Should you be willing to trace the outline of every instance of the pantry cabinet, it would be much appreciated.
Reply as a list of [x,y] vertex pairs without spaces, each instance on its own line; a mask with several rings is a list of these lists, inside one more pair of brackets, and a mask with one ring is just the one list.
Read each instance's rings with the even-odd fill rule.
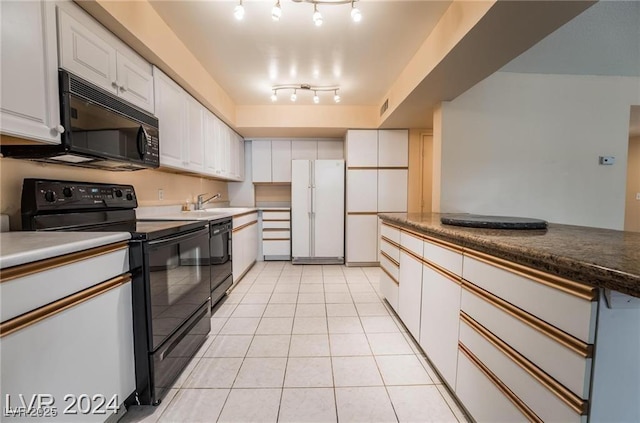
[[6,135],[54,144],[59,144],[61,140],[60,135],[64,130],[60,123],[58,84],[55,7],[55,3],[43,1],[32,1],[28,2],[3,2],[0,17],[0,57],[2,65],[0,90],[2,94],[0,98],[0,132]]
[[58,8],[59,58],[61,67],[144,110],[154,113],[154,87],[152,66],[139,56],[112,34],[85,13],[68,5]]

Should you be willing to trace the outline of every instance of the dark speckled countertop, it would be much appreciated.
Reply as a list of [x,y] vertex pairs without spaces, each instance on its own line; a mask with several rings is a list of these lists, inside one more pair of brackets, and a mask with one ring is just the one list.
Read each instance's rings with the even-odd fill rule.
[[441,214],[433,213],[422,214],[416,213],[387,213],[378,215],[383,219],[415,230],[428,235],[457,244],[464,248],[472,249],[599,288],[607,288],[640,298],[640,233],[619,231],[578,226],[564,225],[550,223],[547,229],[535,230],[480,229],[445,225],[440,222]]

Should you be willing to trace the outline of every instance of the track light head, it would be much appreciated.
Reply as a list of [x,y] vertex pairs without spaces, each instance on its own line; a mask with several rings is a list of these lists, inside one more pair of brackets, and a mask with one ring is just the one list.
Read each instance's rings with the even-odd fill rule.
[[272,14],[271,14],[273,22],[274,21],[279,21],[281,17],[282,14],[282,10],[280,6],[280,0],[278,0],[272,9]]
[[352,3],[351,17],[354,22],[360,22],[362,19],[362,15],[359,9],[355,6],[355,2],[353,0]]
[[313,21],[316,26],[321,26],[323,22],[323,18],[317,7],[317,4],[314,4],[314,8]]
[[234,8],[234,16],[237,20],[241,20],[244,18],[245,12],[242,2],[242,0],[240,0],[239,4]]

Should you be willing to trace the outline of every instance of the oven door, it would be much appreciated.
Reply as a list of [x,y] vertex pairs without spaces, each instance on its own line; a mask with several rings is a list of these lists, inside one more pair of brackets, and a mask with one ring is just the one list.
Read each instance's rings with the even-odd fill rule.
[[219,299],[223,297],[227,289],[229,289],[232,283],[231,238],[231,231],[232,225],[231,220],[223,223],[211,223],[210,247],[211,267],[211,300],[212,306],[216,304]]
[[205,303],[209,301],[210,292],[209,227],[197,231],[148,242],[145,246],[145,272],[148,283],[148,301],[151,317],[151,327],[149,332],[151,351],[154,351],[171,336]]

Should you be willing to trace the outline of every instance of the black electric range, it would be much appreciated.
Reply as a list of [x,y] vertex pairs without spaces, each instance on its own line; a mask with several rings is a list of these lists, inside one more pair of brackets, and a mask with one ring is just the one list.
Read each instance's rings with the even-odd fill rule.
[[35,179],[24,179],[22,195],[22,216],[23,230],[111,232],[129,232],[132,238],[129,244],[129,262],[133,280],[132,287],[136,380],[136,391],[131,399],[143,404],[157,404],[168,390],[198,349],[203,344],[210,329],[210,299],[211,271],[208,221],[137,221],[135,215],[137,201],[134,189],[129,185]]

